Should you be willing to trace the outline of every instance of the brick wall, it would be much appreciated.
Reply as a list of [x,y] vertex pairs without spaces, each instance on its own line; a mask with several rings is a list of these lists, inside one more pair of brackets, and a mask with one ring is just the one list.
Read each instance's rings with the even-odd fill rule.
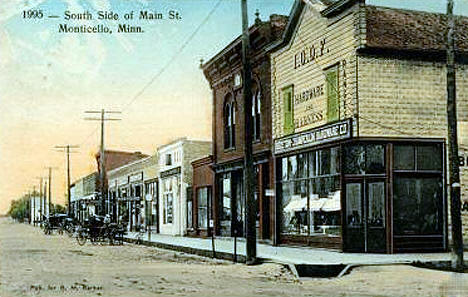
[[[447,139],[446,86],[446,69],[443,63],[359,56],[358,61],[359,76],[358,81],[359,89],[358,93],[359,113],[359,136],[425,138],[436,138]],[[468,66],[460,64],[457,68],[457,115],[459,123],[459,135],[460,155],[465,156],[465,166],[461,167],[460,174],[462,189],[462,200],[468,200],[468,168],[466,164],[467,146],[468,110]],[[463,211],[464,240],[468,243],[468,211]],[[447,197],[449,204],[451,197]],[[449,227],[450,225],[450,211],[449,213]]]

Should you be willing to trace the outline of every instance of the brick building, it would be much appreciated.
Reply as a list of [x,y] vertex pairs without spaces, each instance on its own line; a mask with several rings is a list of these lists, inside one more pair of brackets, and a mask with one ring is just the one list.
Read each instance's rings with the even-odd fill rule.
[[[216,234],[224,236],[233,236],[235,232],[239,236],[243,236],[245,228],[244,220],[245,206],[243,191],[244,128],[244,108],[242,94],[241,38],[238,37],[202,66],[203,72],[211,87],[213,96],[213,130],[212,134],[213,144],[212,152],[213,156],[213,167],[215,174],[213,200],[213,215]],[[265,190],[273,187],[273,178],[271,146],[271,134],[270,61],[266,52],[268,46],[280,39],[287,22],[287,17],[278,15],[271,15],[268,21],[262,21],[257,17],[253,26],[249,30],[250,35],[252,74],[253,79],[252,94],[252,111],[253,121],[253,152],[257,175],[256,198],[258,202],[258,220],[257,225],[259,238],[270,239],[272,227],[270,213],[273,208],[272,201],[265,194]]]
[[214,186],[213,188],[214,174],[212,167],[213,159],[212,154],[195,160],[191,162],[193,172],[192,189],[192,223],[187,235],[204,237],[212,235],[212,227],[214,226],[213,197]]
[[[282,40],[271,47],[272,125],[276,171],[276,208],[275,243],[295,243],[336,248],[346,251],[371,252],[439,251],[448,249],[449,223],[447,188],[447,149],[445,43],[446,19],[444,15],[366,5],[364,0],[340,0],[335,2],[310,0],[311,5],[296,0]],[[468,18],[458,16],[456,24],[458,118],[460,133],[459,142],[466,161],[468,105]],[[462,170],[463,198],[467,198],[467,173],[466,162]]]

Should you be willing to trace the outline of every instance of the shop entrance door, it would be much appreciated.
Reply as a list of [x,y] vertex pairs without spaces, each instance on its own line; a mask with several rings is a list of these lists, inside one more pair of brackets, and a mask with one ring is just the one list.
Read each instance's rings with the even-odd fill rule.
[[344,250],[351,252],[386,252],[386,226],[385,215],[386,211],[385,202],[385,181],[382,179],[363,179],[357,179],[347,180],[345,184],[346,206],[345,228],[346,228],[344,244]]

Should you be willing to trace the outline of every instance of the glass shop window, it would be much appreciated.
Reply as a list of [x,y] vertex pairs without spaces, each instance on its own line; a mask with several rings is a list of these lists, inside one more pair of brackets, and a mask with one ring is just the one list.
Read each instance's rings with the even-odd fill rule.
[[394,235],[411,235],[442,234],[443,210],[443,198],[442,177],[427,178],[407,177],[396,177],[394,184]]
[[442,146],[439,144],[423,144],[419,145],[394,145],[394,169],[404,171],[442,171]]
[[163,218],[164,224],[171,224],[173,221],[173,198],[174,192],[172,180],[173,179],[169,178],[164,181],[163,200]]
[[344,156],[344,170],[345,174],[385,174],[385,145],[375,144],[359,144],[357,145],[351,145],[345,147]]
[[208,222],[210,215],[209,207],[210,201],[210,192],[208,187],[206,187],[198,189],[197,197],[198,213],[198,228],[205,229],[209,228],[208,227]]
[[329,148],[282,158],[280,176],[283,178],[279,185],[281,190],[281,207],[282,211],[280,217],[281,233],[291,235],[324,236],[332,236],[339,235],[341,231],[340,171],[339,148]]
[[228,221],[230,221],[232,216],[231,215],[231,201],[232,197],[231,188],[231,179],[230,175],[226,175],[222,180],[223,184],[223,195],[221,203],[221,209],[222,211],[221,216],[221,220]]

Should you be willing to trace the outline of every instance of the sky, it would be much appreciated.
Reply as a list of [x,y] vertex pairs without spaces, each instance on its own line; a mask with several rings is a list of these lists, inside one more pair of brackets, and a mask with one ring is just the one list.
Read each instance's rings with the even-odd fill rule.
[[[96,170],[94,155],[99,148],[99,122],[84,120],[86,110],[105,110],[123,111],[116,115],[122,120],[105,123],[105,148],[153,154],[159,146],[173,139],[185,136],[196,139],[211,139],[211,90],[199,67],[201,59],[208,60],[241,33],[240,0],[1,0],[0,5],[0,150],[0,213],[6,213],[12,199],[16,199],[39,185],[39,177],[47,175],[46,167],[53,166],[52,200],[63,204],[66,190],[66,165],[65,153],[54,150],[54,145],[80,145],[71,156],[71,177],[73,181]],[[139,24],[145,32],[128,34],[92,34],[58,33],[59,23],[72,26],[104,24],[116,32],[118,23]],[[257,8],[263,21],[272,13],[289,14],[294,0],[248,0],[250,24],[254,19]],[[384,0],[367,0],[369,4],[439,12],[445,12],[445,0],[416,0],[406,1]],[[165,15],[165,20],[124,21],[125,13],[141,10],[160,12]],[[75,13],[88,11],[94,15],[94,20],[65,21],[63,17],[66,10]],[[120,15],[121,21],[97,21],[97,11],[111,11]],[[468,15],[468,0],[455,0],[456,14]],[[41,10],[44,18],[24,18],[24,10]],[[170,10],[179,12],[180,20],[169,20],[167,14]],[[60,18],[47,18],[53,14]]]

